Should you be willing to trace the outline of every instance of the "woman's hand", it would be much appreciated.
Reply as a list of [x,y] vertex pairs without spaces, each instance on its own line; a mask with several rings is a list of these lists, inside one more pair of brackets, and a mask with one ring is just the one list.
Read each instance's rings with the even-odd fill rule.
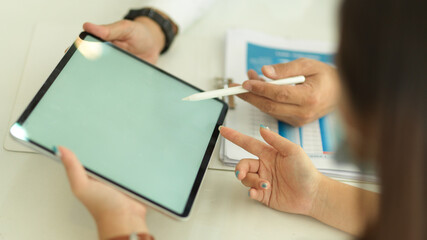
[[135,55],[140,58],[153,64],[157,62],[159,56],[165,44],[165,37],[163,32],[158,24],[152,20],[146,17],[137,17],[134,21],[124,20],[119,21],[112,24],[104,25],[98,25],[91,23],[85,23],[83,26],[84,30],[104,40],[112,42],[115,45]]
[[69,150],[63,147],[59,147],[61,159],[65,167],[71,188],[74,194],[85,206],[89,211],[97,223],[98,231],[100,239],[108,239],[124,235],[129,235],[133,232],[141,233],[148,232],[145,220],[146,211],[146,207],[142,204],[111,187],[88,176],[85,170],[74,154]]
[[266,128],[261,128],[260,131],[262,137],[268,144],[245,135],[226,127],[221,127],[220,130],[221,135],[232,142],[258,157],[260,159],[242,159],[236,167],[236,176],[245,186],[250,187],[249,193],[250,197],[274,209],[285,212],[310,215],[322,180],[324,177],[313,165],[311,161],[302,148],[277,134]]
[[300,126],[313,121],[325,115],[333,110],[337,104],[340,93],[340,89],[338,75],[335,68],[316,60],[302,58],[286,63],[263,66],[262,71],[265,76],[274,80],[301,75],[306,77],[305,82],[294,86],[288,85],[274,85],[262,81],[255,71],[251,70],[247,73],[250,80],[244,82],[242,86],[251,92],[237,96],[250,103],[264,112],[280,120],[295,126]]

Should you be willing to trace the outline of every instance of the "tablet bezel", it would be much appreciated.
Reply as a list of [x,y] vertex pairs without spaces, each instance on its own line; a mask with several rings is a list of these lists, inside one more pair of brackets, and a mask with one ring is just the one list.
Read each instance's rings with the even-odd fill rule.
[[[119,190],[126,193],[132,197],[140,200],[168,215],[181,220],[188,218],[206,171],[217,140],[219,135],[218,127],[224,124],[223,123],[229,106],[223,101],[217,98],[215,100],[222,104],[223,106],[218,118],[204,155],[201,161],[199,169],[192,187],[183,212],[179,213],[160,204],[106,177],[99,174],[93,170],[84,167],[88,173],[101,181],[109,183]],[[10,133],[12,136],[20,142],[56,160],[60,160],[54,151],[30,139],[23,139],[14,133],[13,128],[17,126],[22,126],[47,91],[66,65],[76,51],[77,49],[76,42],[74,42],[47,79],[35,96],[15,123],[11,128]],[[108,44],[113,48],[137,60],[143,64],[145,64],[170,77],[198,91],[202,92],[204,91],[178,78],[122,49],[109,42],[107,42],[87,32],[83,32],[78,36],[83,41],[87,36],[91,36],[101,42]]]

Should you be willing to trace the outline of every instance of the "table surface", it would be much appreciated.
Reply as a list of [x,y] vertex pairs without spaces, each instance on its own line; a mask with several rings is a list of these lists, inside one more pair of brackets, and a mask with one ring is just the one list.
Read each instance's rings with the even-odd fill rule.
[[[287,38],[336,42],[337,38],[336,14],[339,4],[339,0],[270,0],[266,1],[252,0],[218,0],[202,18],[179,36],[170,51],[158,61],[159,66],[201,88],[206,90],[215,88],[214,78],[223,75],[224,44],[225,30],[231,27],[248,28]],[[62,165],[38,154],[13,152],[0,148],[0,240],[31,239],[96,239],[96,229],[95,224],[87,211],[72,195]],[[147,221],[151,232],[159,239],[313,239],[352,239],[349,235],[325,225],[308,217],[278,212],[249,199],[247,195],[247,189],[236,180],[232,171],[209,169],[207,173],[190,220],[183,222],[173,220],[153,210],[148,210]],[[1,146],[8,131],[8,124],[24,66],[34,27],[39,22],[72,23],[90,21],[97,23],[108,23],[118,20],[132,7],[143,7],[145,2],[137,0],[94,0],[90,1],[76,0],[72,1],[42,0],[36,1],[25,0],[21,1],[4,1],[0,11],[0,138]],[[212,165],[219,165],[218,145],[212,157]],[[55,29],[52,29],[51,37],[55,37]]]

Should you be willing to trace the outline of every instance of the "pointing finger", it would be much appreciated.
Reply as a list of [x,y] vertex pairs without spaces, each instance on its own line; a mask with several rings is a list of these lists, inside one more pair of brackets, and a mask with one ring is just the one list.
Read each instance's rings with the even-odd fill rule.
[[220,130],[221,135],[225,138],[244,149],[250,153],[251,153],[259,157],[262,155],[260,154],[266,153],[271,151],[271,147],[270,147],[266,144],[265,143],[254,138],[250,137],[230,128],[225,127],[221,127]]
[[317,70],[315,62],[314,60],[303,58],[298,59],[290,62],[271,65],[267,65],[263,66],[261,70],[266,77],[273,79],[279,79],[283,78],[296,76],[301,75],[306,76],[306,77],[316,73]]

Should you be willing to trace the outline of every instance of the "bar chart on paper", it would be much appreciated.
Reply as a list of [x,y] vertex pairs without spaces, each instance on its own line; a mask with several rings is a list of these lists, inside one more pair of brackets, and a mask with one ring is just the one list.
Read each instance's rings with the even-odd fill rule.
[[333,121],[330,116],[326,116],[318,120],[305,125],[302,127],[296,128],[282,122],[278,122],[278,133],[292,142],[301,146],[309,156],[316,157],[325,157],[333,153],[336,148],[336,144],[334,141],[333,133],[333,129],[330,125]]
[[[289,140],[301,146],[310,157],[326,157],[334,152],[335,145],[333,142],[333,138],[334,134],[331,125],[332,118],[329,115],[302,127],[298,128],[293,127],[283,122],[278,121],[278,133]],[[290,62],[299,58],[308,58],[324,62],[333,65],[333,54],[311,52],[298,50],[274,48],[248,42],[247,45],[247,56],[246,71],[252,69],[262,76],[261,67],[267,65]]]

